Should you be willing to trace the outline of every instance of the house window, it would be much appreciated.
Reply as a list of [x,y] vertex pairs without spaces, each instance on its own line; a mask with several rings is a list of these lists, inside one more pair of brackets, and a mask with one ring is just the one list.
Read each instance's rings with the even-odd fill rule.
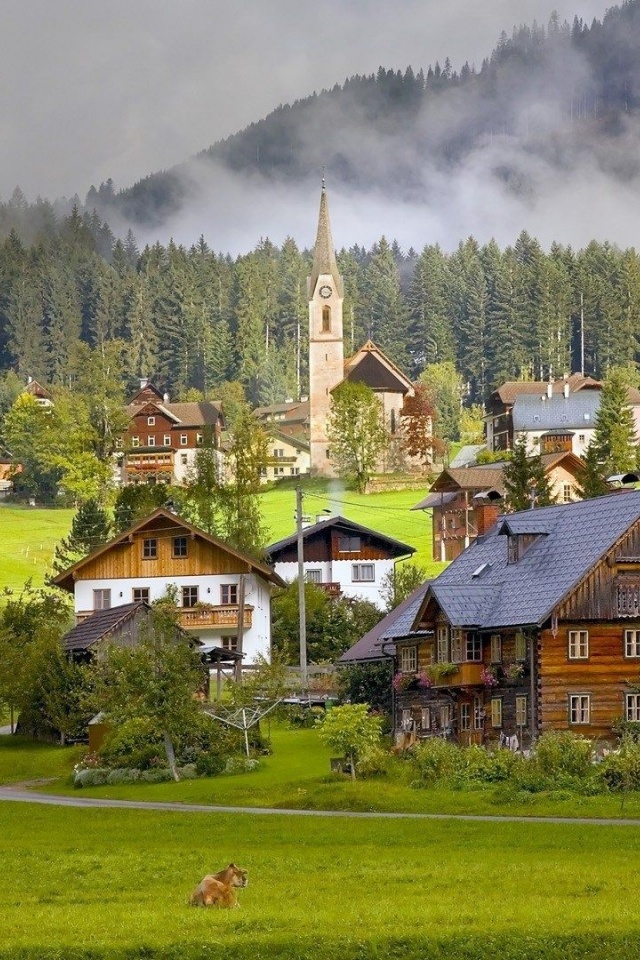
[[329,306],[323,306],[322,311],[322,333],[330,332],[331,328],[331,311]]
[[307,582],[318,584],[322,583],[322,569],[311,569],[306,571],[305,578]]
[[617,581],[616,586],[616,593],[617,615],[623,617],[632,617],[637,618],[640,613],[640,582],[633,579],[622,579]]
[[461,731],[469,731],[471,728],[471,704],[467,702],[460,704],[460,727]]
[[626,721],[635,723],[640,722],[640,694],[637,693],[625,694],[625,719]]
[[450,654],[452,663],[458,663],[462,662],[463,656],[462,652],[463,650],[463,634],[462,630],[458,628],[454,628],[451,632],[451,652]]
[[421,731],[427,731],[431,729],[431,716],[430,709],[427,707],[421,709]]
[[449,662],[450,657],[449,636],[449,629],[445,624],[437,627],[437,662]]
[[400,668],[402,673],[415,673],[417,669],[417,649],[414,645],[407,647],[402,647],[400,653]]
[[180,437],[180,444],[184,446],[186,446],[188,442],[188,435],[186,434],[181,434]]
[[440,725],[442,730],[446,731],[450,728],[451,724],[451,709],[449,704],[440,706]]
[[274,477],[279,476],[284,476],[285,472],[285,468],[283,467],[275,467],[274,470]]
[[221,605],[237,605],[238,601],[238,588],[237,584],[221,584]]
[[182,607],[189,608],[195,607],[198,602],[198,586],[182,586]]
[[502,698],[491,698],[491,724],[492,728],[501,728],[503,723],[502,716]]
[[404,708],[401,713],[401,727],[403,732],[410,732],[413,728],[413,721],[410,708]]
[[473,701],[474,713],[474,728],[476,731],[484,729],[484,719],[485,715],[482,698],[479,696],[475,696]]
[[569,696],[569,723],[578,725],[590,723],[590,694],[575,694]]
[[563,483],[563,492],[562,494],[563,502],[566,503],[572,502],[572,486],[568,483]]
[[502,659],[502,640],[500,634],[493,634],[491,637],[491,663],[501,663]]
[[482,643],[481,638],[468,632],[466,642],[466,660],[476,662],[482,660]]
[[151,435],[149,435],[147,439],[147,446],[150,447],[154,447],[155,445],[155,436]]
[[150,589],[146,587],[144,588],[133,588],[132,593],[133,602],[144,602],[149,603],[150,597]]
[[273,453],[274,458],[279,459],[284,457],[284,448],[274,448]]
[[181,454],[181,465],[186,466],[188,463],[188,455],[186,454]]
[[155,416],[149,416],[147,419],[147,424],[150,426],[155,425]]
[[163,440],[163,445],[166,446],[170,446],[171,444],[171,439],[170,435],[164,435]]
[[390,432],[395,433],[397,429],[396,412],[393,408],[390,412]]
[[221,645],[224,650],[230,651],[237,652],[238,648],[238,638],[236,634],[231,636],[225,636],[221,637]]
[[516,727],[525,727],[527,724],[527,695],[518,695],[515,699]]
[[640,630],[630,629],[624,631],[625,657],[630,658],[636,658],[640,657]]
[[188,553],[187,537],[182,536],[172,538],[172,556],[175,558],[183,558],[187,557]]
[[157,559],[157,539],[153,538],[145,538],[143,540],[142,559]]
[[131,443],[132,447],[138,447],[139,445],[139,437],[134,435],[131,439]]
[[197,434],[196,435],[196,444],[200,446],[203,442],[203,434],[199,433]]
[[588,659],[589,655],[588,630],[570,630],[568,634],[568,658],[572,660],[579,659]]
[[348,536],[344,535],[339,537],[338,542],[338,548],[340,553],[359,553],[361,550],[361,538],[358,536]]
[[105,610],[111,608],[111,589],[93,589],[93,610]]
[[583,444],[585,441],[585,435],[583,434],[579,434],[578,439],[579,443]]
[[518,661],[525,661],[527,654],[527,644],[525,635],[520,631],[518,631],[515,636],[515,659]]
[[352,567],[352,582],[375,582],[375,570],[373,564],[354,564]]

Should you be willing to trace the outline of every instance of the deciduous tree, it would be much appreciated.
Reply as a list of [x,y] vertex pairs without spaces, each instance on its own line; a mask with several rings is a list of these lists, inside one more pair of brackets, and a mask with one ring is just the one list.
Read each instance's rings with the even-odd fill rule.
[[366,384],[346,381],[339,385],[333,392],[327,427],[331,457],[340,476],[354,483],[358,492],[364,492],[388,443],[388,437],[384,426],[381,402]]

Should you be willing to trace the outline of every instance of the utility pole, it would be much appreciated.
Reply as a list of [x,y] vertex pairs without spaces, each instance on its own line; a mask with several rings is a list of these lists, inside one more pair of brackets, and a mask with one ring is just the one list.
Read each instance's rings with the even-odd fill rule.
[[300,673],[303,690],[307,690],[308,685],[306,631],[305,581],[304,572],[304,562],[303,519],[302,505],[303,497],[301,486],[297,486],[296,491],[296,520],[297,542],[298,578],[299,610],[299,634],[300,656]]

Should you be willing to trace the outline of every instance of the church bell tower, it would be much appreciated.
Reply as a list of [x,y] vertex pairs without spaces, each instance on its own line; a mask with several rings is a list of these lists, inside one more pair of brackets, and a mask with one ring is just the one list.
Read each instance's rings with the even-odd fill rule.
[[309,390],[310,412],[310,452],[311,470],[313,474],[332,477],[336,475],[328,456],[327,422],[331,401],[331,391],[344,378],[343,309],[344,291],[342,278],[338,271],[332,237],[325,184],[323,179],[317,232],[312,271],[307,281],[309,304]]

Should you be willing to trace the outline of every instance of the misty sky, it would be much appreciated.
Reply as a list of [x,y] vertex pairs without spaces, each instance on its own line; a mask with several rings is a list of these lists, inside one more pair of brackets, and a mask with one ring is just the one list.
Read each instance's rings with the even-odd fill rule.
[[[172,165],[267,114],[278,105],[344,81],[349,74],[374,72],[378,66],[418,69],[449,56],[457,69],[466,59],[477,64],[490,53],[501,30],[536,18],[545,25],[553,8],[570,21],[576,13],[588,22],[611,4],[599,0],[399,0],[214,0],[1,0],[0,15],[0,198],[6,199],[18,183],[28,197],[85,194],[89,186],[113,177],[117,188],[126,187],[147,174]],[[192,213],[177,232],[207,233],[206,223],[197,224]],[[215,245],[227,250],[245,241],[244,235],[227,244],[221,236]],[[255,240],[264,231],[251,222]],[[297,222],[282,233],[296,235]],[[344,216],[345,229],[353,213]]]

